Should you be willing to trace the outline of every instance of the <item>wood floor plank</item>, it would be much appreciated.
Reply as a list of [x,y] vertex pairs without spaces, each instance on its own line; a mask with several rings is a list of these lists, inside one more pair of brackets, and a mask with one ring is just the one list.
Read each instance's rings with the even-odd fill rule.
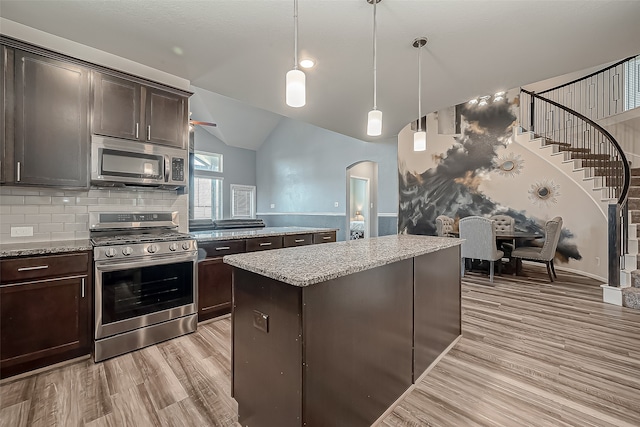
[[[550,284],[544,267],[526,265],[527,277],[505,275],[496,277],[492,285],[482,273],[469,272],[462,280],[462,339],[394,409],[379,425],[390,427],[459,426],[580,426],[640,426],[640,311],[604,304],[599,283],[593,279],[561,271],[557,281]],[[237,404],[231,397],[231,320],[224,319],[198,326],[194,333],[99,363],[85,361],[2,384],[0,388],[0,426],[88,426],[92,427],[163,426],[237,426]]]
[[24,400],[11,406],[7,406],[1,409],[0,410],[0,427],[24,427],[28,426],[28,414],[31,402],[28,400]]

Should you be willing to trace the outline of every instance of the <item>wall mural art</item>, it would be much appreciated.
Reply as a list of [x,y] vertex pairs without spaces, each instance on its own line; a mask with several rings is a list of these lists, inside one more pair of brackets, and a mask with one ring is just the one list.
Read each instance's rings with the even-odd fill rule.
[[[517,119],[518,97],[481,106],[465,104],[456,105],[461,114],[461,134],[451,136],[451,145],[445,152],[434,155],[435,166],[427,168],[422,172],[408,170],[402,158],[413,154],[398,152],[399,168],[399,204],[398,227],[399,233],[429,235],[436,235],[435,218],[439,215],[446,215],[458,219],[473,215],[487,216],[505,214],[514,217],[519,230],[544,234],[544,220],[500,204],[483,194],[479,189],[480,184],[494,172],[507,177],[513,177],[522,171],[525,162],[518,155],[510,154],[499,157],[496,150],[508,148]],[[556,256],[560,262],[566,262],[570,259],[581,260],[581,256],[576,245],[569,241],[576,238],[570,230],[563,228]],[[541,181],[531,186],[537,203],[551,204],[556,203],[560,188],[549,181]]]

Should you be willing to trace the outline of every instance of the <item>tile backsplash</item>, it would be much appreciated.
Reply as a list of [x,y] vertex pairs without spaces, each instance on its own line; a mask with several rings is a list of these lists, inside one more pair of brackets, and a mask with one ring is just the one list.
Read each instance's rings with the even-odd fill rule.
[[[84,239],[89,238],[89,212],[137,212],[160,211],[179,211],[180,231],[188,232],[188,194],[178,195],[176,191],[152,189],[106,188],[93,188],[89,190],[63,190],[1,186],[0,191],[0,243],[38,242],[45,241]],[[33,236],[25,237],[11,237],[11,227],[33,227]]]

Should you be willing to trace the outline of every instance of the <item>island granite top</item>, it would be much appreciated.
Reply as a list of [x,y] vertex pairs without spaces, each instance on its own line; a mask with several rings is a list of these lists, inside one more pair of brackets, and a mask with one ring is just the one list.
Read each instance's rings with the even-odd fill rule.
[[316,233],[338,231],[334,228],[291,227],[266,227],[254,229],[233,229],[221,230],[199,231],[189,232],[199,243],[211,241],[229,240],[262,237],[291,235],[295,234]]
[[239,254],[224,256],[224,263],[295,286],[303,287],[410,258],[434,252],[461,244],[463,240],[458,238],[408,235],[393,235],[387,236],[289,248]]
[[43,255],[83,251],[93,250],[91,242],[87,238],[82,240],[70,240],[58,241],[36,242],[14,243],[6,243],[0,244],[0,258],[16,257],[21,256]]

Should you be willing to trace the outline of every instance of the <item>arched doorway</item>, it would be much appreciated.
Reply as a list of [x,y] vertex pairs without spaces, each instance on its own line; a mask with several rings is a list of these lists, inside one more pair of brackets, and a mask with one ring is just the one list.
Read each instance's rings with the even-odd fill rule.
[[378,236],[378,166],[377,162],[365,160],[350,164],[346,169],[346,231],[345,236],[346,240]]

